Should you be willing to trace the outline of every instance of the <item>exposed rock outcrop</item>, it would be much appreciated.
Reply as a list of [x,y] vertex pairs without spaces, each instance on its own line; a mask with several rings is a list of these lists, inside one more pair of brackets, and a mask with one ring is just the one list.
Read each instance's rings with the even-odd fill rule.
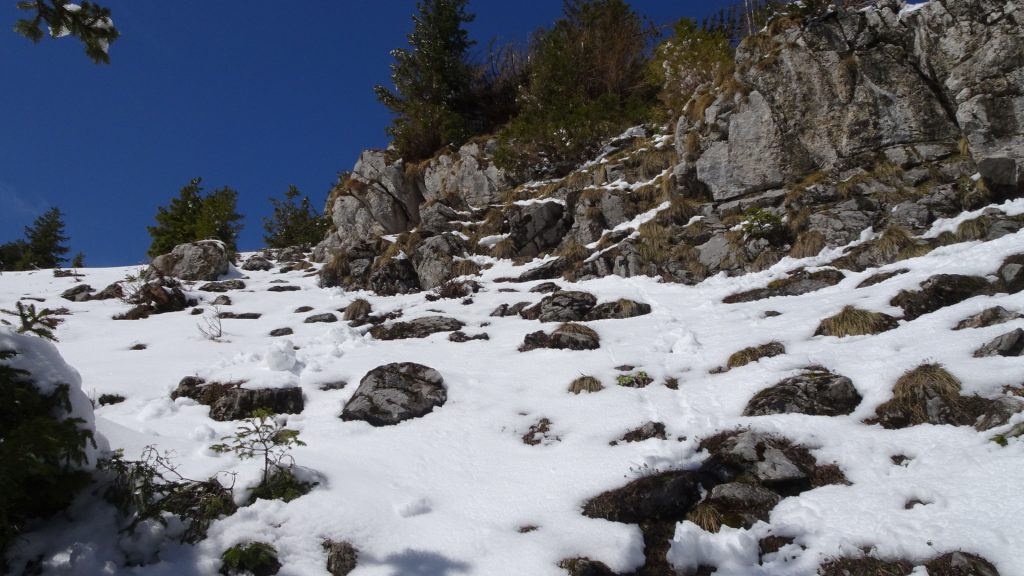
[[168,254],[157,256],[145,273],[146,278],[151,280],[163,276],[168,276],[187,281],[214,281],[228,273],[230,261],[226,246],[218,240],[205,240],[192,243],[178,245]]
[[345,405],[341,418],[346,421],[359,420],[365,421],[374,426],[383,426],[394,425],[405,420],[424,416],[445,403],[447,399],[447,391],[442,377],[436,370],[420,364],[406,362],[383,365],[372,370],[363,377],[355,394]]

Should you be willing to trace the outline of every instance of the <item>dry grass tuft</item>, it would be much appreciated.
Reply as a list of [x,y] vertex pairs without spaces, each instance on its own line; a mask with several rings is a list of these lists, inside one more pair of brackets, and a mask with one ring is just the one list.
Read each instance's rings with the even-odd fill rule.
[[960,242],[979,240],[983,239],[988,235],[991,223],[991,219],[985,215],[974,219],[962,222],[958,227],[956,231],[956,239]]
[[922,392],[926,389],[935,392],[951,405],[957,404],[960,398],[961,384],[959,380],[945,369],[942,365],[934,363],[919,366],[903,374],[897,381],[893,389],[893,399],[902,404],[915,403],[925,396]]
[[877,334],[896,328],[898,324],[895,318],[883,313],[867,311],[848,305],[837,314],[821,321],[814,336],[822,335],[840,337]]
[[727,369],[737,368],[757,361],[763,358],[774,357],[785,353],[785,348],[783,344],[777,341],[773,341],[762,345],[745,348],[734,353],[727,360]]
[[826,244],[824,235],[817,231],[806,231],[798,235],[789,253],[789,255],[795,258],[805,258],[815,256],[819,254]]
[[496,258],[501,259],[511,259],[515,257],[518,252],[511,238],[505,238],[494,245],[491,250],[491,255]]
[[343,316],[343,321],[354,321],[361,320],[369,316],[372,311],[372,305],[365,299],[360,298],[353,301],[346,307]]
[[570,261],[577,262],[583,261],[589,254],[587,248],[573,239],[564,243],[556,250],[555,255]]
[[453,265],[452,272],[455,277],[468,276],[474,276],[479,274],[482,268],[474,261],[466,259],[459,259],[454,261]]
[[570,384],[568,391],[573,394],[579,394],[583,392],[592,393],[600,391],[604,388],[600,381],[594,377],[585,375],[577,378]]
[[724,517],[711,503],[704,501],[694,506],[687,515],[686,519],[700,527],[704,531],[712,533],[719,532],[724,523]]

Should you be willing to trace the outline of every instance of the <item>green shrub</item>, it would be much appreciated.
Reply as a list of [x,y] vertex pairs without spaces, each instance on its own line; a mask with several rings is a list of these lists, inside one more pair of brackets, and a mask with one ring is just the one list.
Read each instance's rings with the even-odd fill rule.
[[[95,444],[92,431],[81,427],[85,422],[79,418],[68,418],[71,408],[68,384],[62,384],[45,394],[37,388],[29,372],[0,362],[0,460],[3,464],[0,468],[0,572],[6,572],[4,553],[10,544],[22,531],[29,520],[54,514],[67,507],[79,491],[90,483],[90,475],[81,467],[87,463],[86,446]],[[0,361],[10,360],[18,354],[12,350],[0,350]]]
[[782,221],[781,218],[770,211],[762,208],[750,208],[745,213],[741,229],[746,238],[751,238],[764,239],[773,244],[782,241],[788,232],[788,229]]
[[253,542],[246,544],[238,544],[226,550],[222,555],[222,566],[219,573],[230,576],[249,574],[256,576],[271,576],[278,573],[281,567],[276,550],[272,545],[261,542]]
[[301,192],[294,186],[289,186],[289,190],[284,193],[284,200],[270,198],[273,208],[273,217],[265,218],[263,226],[266,233],[263,238],[267,246],[271,248],[283,248],[293,246],[306,246],[315,244],[323,240],[329,225],[329,219],[314,210],[307,196],[302,196],[301,202],[296,202]]
[[[15,305],[15,310],[0,309],[0,313],[19,317],[20,325],[17,329],[17,333],[29,333],[50,341],[58,341],[53,332],[61,320],[55,317],[56,311],[47,308],[37,311],[34,304],[25,305],[19,300]],[[5,320],[0,321],[6,325],[11,324]]]
[[263,467],[260,483],[254,488],[251,500],[258,498],[273,498],[288,501],[309,492],[310,486],[296,479],[290,469],[295,465],[289,451],[294,447],[306,445],[298,437],[298,431],[285,428],[269,409],[257,409],[252,412],[252,416],[236,429],[236,434],[221,438],[227,442],[211,446],[212,450],[223,453],[230,452],[235,454],[241,459],[262,459]]
[[224,242],[229,252],[234,253],[237,249],[236,243],[242,225],[237,222],[243,217],[236,212],[238,193],[230,188],[225,187],[205,195],[202,194],[201,178],[195,178],[187,185],[181,189],[177,198],[173,198],[167,207],[160,206],[155,217],[156,225],[147,227],[152,243],[147,253],[151,258],[170,252],[178,244],[208,239],[217,239]]
[[[682,114],[687,103],[700,87],[719,85],[733,70],[733,49],[725,31],[698,27],[694,21],[684,18],[674,24],[672,36],[659,44],[647,66],[649,80],[660,88],[658,95],[662,116],[669,120]],[[701,106],[700,114],[706,106]]]

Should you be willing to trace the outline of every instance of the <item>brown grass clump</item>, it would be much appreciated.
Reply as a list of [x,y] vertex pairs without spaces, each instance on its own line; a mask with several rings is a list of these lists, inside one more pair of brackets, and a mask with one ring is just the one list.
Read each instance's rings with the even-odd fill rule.
[[658,213],[655,219],[659,224],[666,225],[671,225],[673,224],[681,226],[685,225],[695,216],[699,213],[702,204],[698,201],[677,196],[673,196],[670,201],[670,206]]
[[474,276],[480,274],[481,267],[474,261],[466,259],[458,259],[453,262],[452,272],[455,277],[468,276]]
[[710,503],[706,501],[698,503],[687,515],[686,519],[698,526],[706,532],[715,533],[719,532],[724,523],[724,516]]
[[361,298],[353,301],[345,308],[343,315],[343,321],[355,321],[364,319],[369,316],[372,311],[372,307],[369,301]]
[[693,124],[703,120],[705,111],[714,102],[716,95],[712,92],[705,91],[693,97],[688,104],[685,111],[687,117]]
[[817,573],[820,576],[909,576],[913,570],[913,565],[903,560],[894,560],[890,561],[867,557],[860,558],[836,558],[827,561],[820,566]]
[[491,250],[491,255],[496,258],[501,259],[510,259],[515,257],[518,252],[511,238],[505,238],[494,245]]
[[696,130],[692,130],[687,133],[684,142],[684,152],[687,156],[688,159],[695,159],[701,149],[701,140],[700,135]]
[[324,264],[319,273],[320,278],[319,281],[320,286],[324,288],[336,287],[341,285],[346,277],[350,275],[349,260],[345,253],[340,252],[335,254]]
[[777,356],[785,353],[785,348],[783,344],[777,341],[773,341],[762,345],[745,348],[732,354],[727,361],[727,369],[737,368],[757,361],[763,358],[767,358]]
[[581,190],[593,184],[594,177],[589,171],[583,170],[570,173],[562,181],[565,188],[572,191],[576,191]]
[[594,377],[585,375],[574,379],[570,385],[568,391],[573,394],[577,395],[583,392],[592,393],[600,391],[604,388],[600,381]]
[[818,255],[826,245],[825,239],[824,235],[817,231],[811,230],[799,234],[790,250],[789,255],[795,258],[805,258]]
[[570,261],[577,262],[584,260],[589,254],[589,252],[586,247],[573,240],[569,240],[561,245],[556,251],[555,255]]
[[588,336],[597,339],[598,337],[597,333],[592,329],[584,325],[575,323],[564,323],[555,330],[555,332],[566,334],[575,334]]
[[840,337],[876,334],[896,328],[898,324],[895,318],[883,313],[867,311],[848,305],[837,314],[821,321],[814,335],[819,335]]
[[919,399],[923,397],[922,390],[927,389],[935,392],[945,400],[948,405],[955,405],[960,401],[961,382],[941,365],[936,363],[930,364],[924,364],[905,373],[898,379],[893,389],[893,400],[903,405],[917,404]]
[[957,228],[956,233],[956,239],[960,242],[979,240],[984,239],[988,234],[991,223],[991,219],[985,215],[974,219],[962,222]]

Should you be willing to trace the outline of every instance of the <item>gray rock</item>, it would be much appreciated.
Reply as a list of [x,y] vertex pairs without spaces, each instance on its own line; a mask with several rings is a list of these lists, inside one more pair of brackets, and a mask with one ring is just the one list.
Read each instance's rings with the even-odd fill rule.
[[406,258],[393,258],[372,272],[370,276],[370,288],[381,296],[389,296],[419,292],[421,288],[417,274],[410,260]]
[[650,421],[637,428],[628,432],[621,437],[619,441],[630,443],[635,442],[639,442],[651,439],[657,439],[666,440],[666,429],[664,423]]
[[288,292],[299,291],[302,289],[298,286],[290,285],[275,285],[267,289],[268,292]]
[[1024,411],[1024,399],[1011,396],[1002,396],[991,401],[984,412],[979,416],[974,425],[975,429],[979,431],[984,431],[999,427],[1007,424],[1014,415]]
[[982,311],[959,322],[953,329],[957,330],[979,328],[1002,324],[1021,317],[1019,313],[1012,312],[1000,306],[995,306]]
[[327,554],[327,562],[326,566],[328,573],[332,576],[346,576],[352,572],[357,567],[358,561],[358,551],[353,545],[347,542],[336,542],[328,540],[323,543],[323,547]]
[[228,306],[232,304],[232,301],[230,297],[226,295],[218,295],[211,303],[211,305],[216,306]]
[[80,302],[90,300],[93,289],[92,287],[86,284],[76,284],[76,285],[68,289],[61,293],[61,298],[74,302]]
[[462,146],[456,154],[441,154],[427,165],[423,177],[424,196],[427,200],[448,195],[458,195],[472,208],[482,208],[499,201],[502,193],[512,186],[506,174],[491,163],[490,152],[495,145],[495,141],[489,141],[482,147],[476,143],[468,143]]
[[218,293],[222,293],[231,290],[237,290],[244,289],[246,286],[242,280],[234,279],[208,283],[203,285],[198,288],[199,291]]
[[1014,357],[1021,356],[1024,352],[1024,329],[1019,328],[1001,335],[983,346],[974,352],[973,356],[977,358],[995,356]]
[[239,382],[227,383],[208,382],[198,377],[186,377],[180,381],[179,385],[171,394],[172,399],[183,397],[192,399],[200,404],[210,406],[210,418],[219,421],[238,420],[248,418],[255,409],[266,409],[278,414],[297,414],[302,412],[304,405],[302,391],[299,387],[282,388],[244,389]]
[[289,327],[283,327],[285,328],[280,328],[270,331],[269,336],[274,337],[281,337],[291,335],[294,333],[293,329]]
[[452,318],[440,316],[427,316],[408,321],[376,326],[370,329],[369,333],[375,338],[381,340],[390,340],[420,338],[424,338],[436,333],[457,331],[464,327],[464,323]]
[[592,350],[600,348],[600,339],[598,334],[588,327],[577,324],[567,323],[554,330],[551,334],[547,334],[542,331],[527,334],[524,339],[524,343],[520,346],[519,351],[524,352],[540,348],[572,350]]
[[737,519],[742,527],[749,528],[759,521],[767,522],[771,511],[782,499],[780,495],[764,487],[754,484],[739,482],[731,482],[715,486],[705,500],[717,510]]
[[589,310],[583,319],[586,321],[630,318],[645,315],[651,313],[651,305],[627,299],[620,299],[614,302],[608,302],[600,304]]
[[426,239],[416,246],[412,256],[412,264],[415,269],[419,282],[420,287],[424,290],[430,290],[442,284],[453,277],[454,257],[466,254],[467,246],[462,238],[453,234],[440,234]]
[[779,296],[796,296],[812,292],[836,285],[846,277],[842,272],[832,269],[826,269],[813,272],[802,270],[793,273],[785,278],[773,281],[765,288],[755,289],[731,295],[723,299],[723,303],[727,304],[748,302]]
[[544,298],[535,306],[525,309],[520,313],[523,318],[545,322],[570,322],[583,320],[588,312],[595,306],[597,301],[596,297],[586,292],[574,291],[558,291]]
[[998,289],[1014,294],[1024,289],[1024,254],[1017,254],[1007,258],[996,272],[999,279]]
[[230,263],[226,247],[223,243],[217,240],[205,240],[197,242],[179,245],[174,248],[171,253],[156,257],[145,273],[146,279],[155,279],[162,276],[173,277],[188,281],[213,281],[228,273]]
[[991,293],[991,287],[988,281],[984,277],[949,274],[938,274],[927,279],[921,283],[920,290],[914,291],[901,290],[889,303],[904,310],[904,319],[913,320],[921,316],[979,295]]
[[702,442],[701,447],[708,450],[709,458],[701,465],[700,472],[712,479],[715,484],[731,482],[743,477],[757,481],[766,487],[782,495],[795,495],[811,487],[817,465],[814,458],[805,447],[793,444],[785,438],[749,430],[741,430],[730,433],[725,433]]
[[814,369],[784,380],[760,392],[749,401],[743,413],[744,416],[758,416],[775,414],[798,413],[811,415],[830,416],[846,415],[852,413],[863,399],[849,378],[835,374],[823,369]]
[[700,501],[699,478],[695,473],[688,471],[669,471],[638,479],[620,488],[605,492],[584,503],[583,514],[588,517],[626,523],[640,523],[654,521],[681,521],[690,510]]
[[826,246],[831,247],[843,246],[859,238],[864,230],[873,226],[877,219],[877,213],[873,206],[857,200],[850,200],[829,209],[816,212],[809,217],[807,230],[820,233],[824,239]]
[[499,317],[516,316],[520,315],[522,311],[531,304],[528,302],[520,302],[512,305],[506,304],[499,305],[490,315],[492,317]]
[[304,320],[304,323],[333,323],[339,321],[336,315],[332,313],[321,313],[319,314],[315,314],[308,317]]
[[570,223],[564,218],[565,208],[560,202],[552,201],[545,201],[522,205],[515,205],[510,209],[507,217],[510,225],[510,237],[520,257],[532,257],[558,246],[570,227]]
[[268,271],[274,268],[274,264],[269,260],[260,254],[256,254],[251,256],[242,264],[241,269],[248,271]]
[[346,421],[361,420],[375,426],[395,425],[403,421],[424,416],[445,403],[447,399],[447,393],[443,379],[437,371],[426,366],[414,363],[391,363],[373,369],[363,377],[353,397],[346,403],[341,418]]
[[926,563],[925,568],[928,574],[955,576],[1000,576],[999,572],[994,565],[982,557],[969,553],[957,551],[944,554]]

